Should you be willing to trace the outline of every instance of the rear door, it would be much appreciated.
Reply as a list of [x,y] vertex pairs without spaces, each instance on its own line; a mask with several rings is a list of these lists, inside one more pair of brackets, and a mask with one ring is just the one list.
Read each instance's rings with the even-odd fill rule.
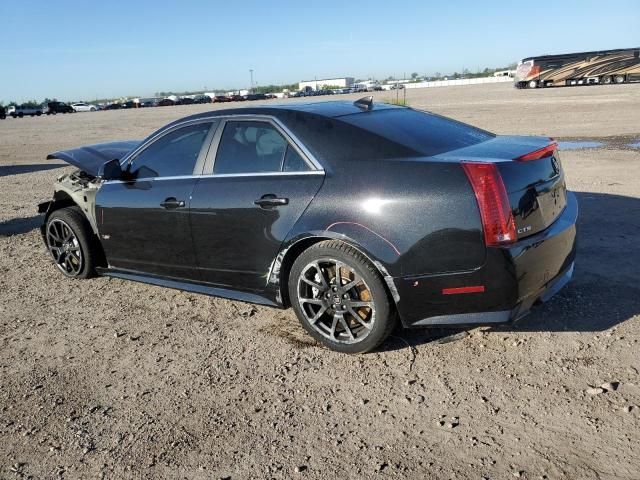
[[214,139],[203,177],[196,184],[191,201],[191,223],[194,244],[202,280],[219,286],[254,291],[264,290],[267,283],[267,275],[284,239],[318,191],[324,179],[324,171],[306,151],[275,119],[260,117],[226,118]]
[[96,200],[96,218],[102,243],[110,267],[187,280],[199,280],[189,222],[189,207],[191,194],[199,176],[215,127],[215,122],[208,120],[188,124],[171,129],[135,154],[128,164],[125,180],[105,182],[99,190]]

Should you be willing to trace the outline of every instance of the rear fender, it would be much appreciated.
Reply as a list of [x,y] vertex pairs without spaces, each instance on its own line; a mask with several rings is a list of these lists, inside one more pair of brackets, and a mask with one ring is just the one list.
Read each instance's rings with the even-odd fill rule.
[[[399,295],[389,271],[389,265],[385,260],[395,255],[396,260],[399,256],[393,247],[387,244],[374,232],[364,228],[345,223],[343,227],[336,225],[332,229],[310,232],[296,237],[286,242],[277,257],[273,260],[268,277],[268,288],[276,289],[277,301],[285,307],[290,305],[288,293],[289,274],[292,266],[298,256],[304,251],[316,243],[327,240],[339,240],[359,251],[376,269],[386,284],[388,292],[396,303],[400,300]],[[351,229],[351,233],[360,233],[355,236],[343,234],[340,230]]]

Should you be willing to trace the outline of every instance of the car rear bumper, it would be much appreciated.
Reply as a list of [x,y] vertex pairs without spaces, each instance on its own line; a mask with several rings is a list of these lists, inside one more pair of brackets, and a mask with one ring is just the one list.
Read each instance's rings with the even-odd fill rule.
[[[398,312],[405,327],[413,327],[443,325],[470,325],[504,323],[517,319],[527,314],[535,303],[547,301],[569,282],[573,273],[576,248],[576,224],[578,212],[578,204],[574,194],[567,191],[567,204],[563,212],[550,227],[539,233],[526,238],[512,245],[496,248],[488,248],[486,261],[482,267],[472,271],[396,278],[394,282],[400,299],[397,303]],[[471,293],[464,293],[457,289],[471,287]]]

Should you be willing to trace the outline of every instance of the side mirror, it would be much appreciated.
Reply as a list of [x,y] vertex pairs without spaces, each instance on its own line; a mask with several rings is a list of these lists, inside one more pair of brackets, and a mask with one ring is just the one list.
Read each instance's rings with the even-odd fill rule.
[[105,180],[118,180],[122,178],[123,174],[119,159],[113,159],[108,161],[101,166],[98,171],[98,176]]

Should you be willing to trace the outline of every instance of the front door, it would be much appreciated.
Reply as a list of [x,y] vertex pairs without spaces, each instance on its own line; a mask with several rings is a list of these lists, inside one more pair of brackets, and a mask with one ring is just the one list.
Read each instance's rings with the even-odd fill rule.
[[324,178],[324,172],[317,169],[275,124],[267,121],[245,120],[227,120],[222,127],[212,175],[205,175],[198,181],[192,194],[191,213],[192,234],[202,279],[218,286],[257,291],[265,290],[269,270],[285,238],[320,188]]
[[199,176],[194,170],[208,150],[213,122],[208,121],[175,128],[158,138],[137,154],[128,164],[123,181],[107,181],[101,186],[96,199],[96,218],[99,232],[109,266],[144,273],[190,280],[199,280],[190,228],[189,211],[191,194]]

